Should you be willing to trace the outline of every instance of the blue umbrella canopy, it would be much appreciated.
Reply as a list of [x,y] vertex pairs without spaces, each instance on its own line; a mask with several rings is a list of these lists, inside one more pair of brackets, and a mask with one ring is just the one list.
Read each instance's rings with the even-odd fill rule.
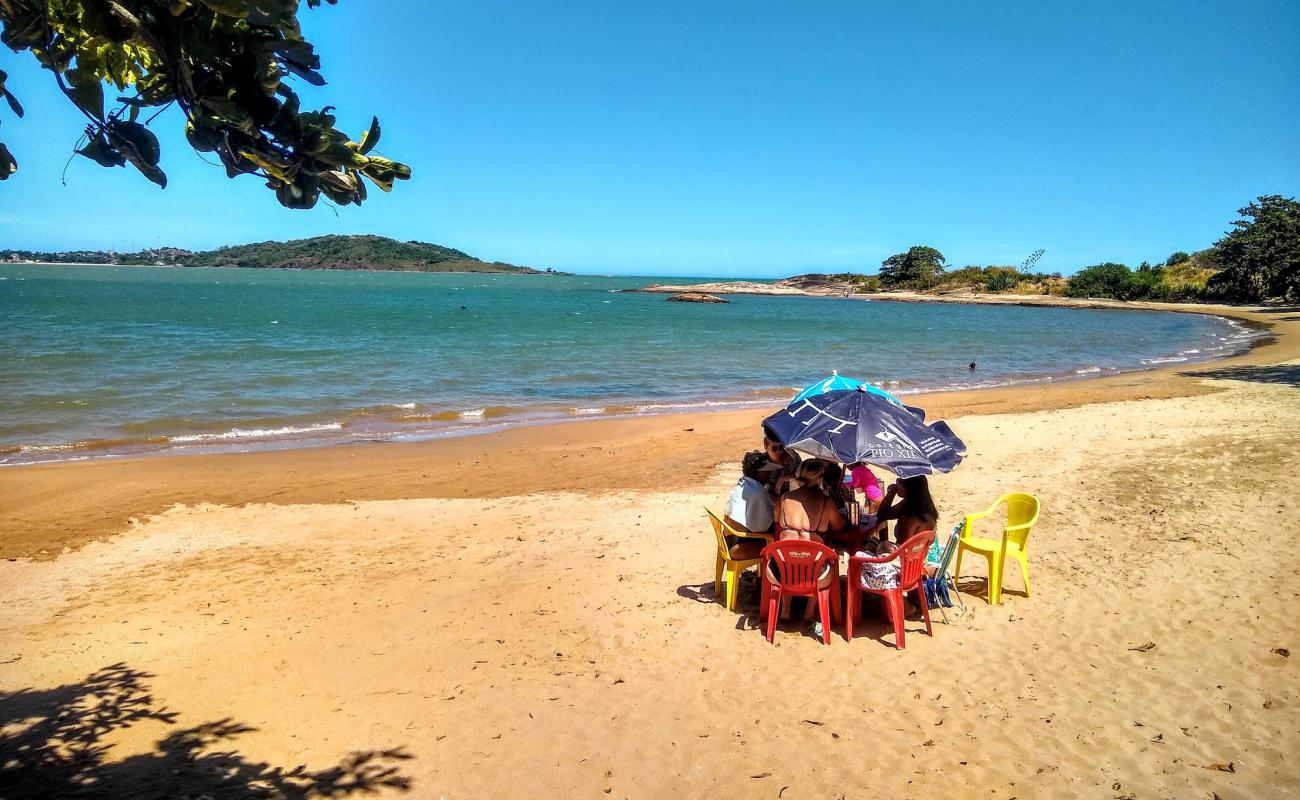
[[898,405],[904,405],[892,395],[864,381],[849,378],[840,375],[835,370],[831,376],[811,384],[796,394],[789,404],[794,404],[811,396],[823,394],[833,391],[852,391],[861,388],[866,391],[883,397]]
[[962,461],[966,448],[958,436],[942,421],[927,425],[923,416],[893,400],[859,387],[853,391],[841,390],[811,395],[768,417],[763,423],[786,447],[809,456],[845,463],[866,462],[886,469],[903,478],[950,471]]

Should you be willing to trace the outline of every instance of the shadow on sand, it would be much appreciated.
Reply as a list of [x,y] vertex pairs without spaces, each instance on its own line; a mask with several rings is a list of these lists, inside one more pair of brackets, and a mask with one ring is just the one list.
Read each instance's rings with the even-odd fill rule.
[[174,725],[177,715],[156,703],[145,681],[152,676],[120,663],[101,669],[80,682],[43,690],[25,690],[0,694],[0,796],[6,800],[46,798],[172,798],[299,800],[310,797],[338,797],[372,793],[384,788],[408,791],[411,781],[401,774],[395,763],[412,757],[399,750],[354,752],[334,767],[314,772],[300,765],[289,769],[247,759],[232,748],[230,741],[254,729],[227,718],[173,731],[156,742],[152,751],[115,760],[110,754],[113,732],[144,722]]
[[[873,596],[863,597],[864,610],[855,626],[854,640],[869,639],[888,648],[893,648],[893,627],[885,618],[881,602]],[[758,579],[753,572],[745,572],[734,612],[737,616],[735,630],[755,631],[765,636],[765,627],[759,623]],[[796,633],[821,643],[821,638],[817,636],[811,623],[803,620],[802,615],[804,599],[796,597],[789,622],[778,622],[777,633]],[[678,596],[700,603],[723,605],[724,599],[714,594],[712,581],[701,584],[689,584],[677,587]],[[833,626],[832,641],[843,641],[844,626],[842,621]],[[922,619],[919,608],[908,607],[907,620],[916,622]],[[932,623],[938,624],[938,611],[932,608]],[[909,627],[907,632],[912,634],[913,628]]]
[[1300,387],[1300,365],[1281,365],[1228,367],[1182,372],[1183,376],[1202,378],[1245,381],[1277,385]]

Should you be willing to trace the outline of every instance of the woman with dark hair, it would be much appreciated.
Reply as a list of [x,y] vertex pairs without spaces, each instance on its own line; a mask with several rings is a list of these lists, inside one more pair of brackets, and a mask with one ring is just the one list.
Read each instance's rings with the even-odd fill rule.
[[881,502],[877,517],[881,525],[881,539],[888,537],[883,523],[894,521],[894,540],[900,544],[917,533],[934,530],[938,522],[938,513],[930,492],[927,478],[923,475],[898,480],[890,486]]
[[779,468],[767,473],[766,488],[773,497],[778,498],[788,490],[801,460],[798,454],[786,449],[782,443],[765,424],[763,430],[764,451],[770,461]]

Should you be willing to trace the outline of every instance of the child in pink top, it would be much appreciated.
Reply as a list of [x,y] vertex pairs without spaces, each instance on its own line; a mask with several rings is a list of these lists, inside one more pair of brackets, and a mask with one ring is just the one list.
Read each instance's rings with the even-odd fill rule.
[[874,510],[883,497],[883,492],[876,477],[866,464],[860,462],[850,466],[851,479],[849,486],[854,489],[858,489],[863,491],[869,503],[869,509]]

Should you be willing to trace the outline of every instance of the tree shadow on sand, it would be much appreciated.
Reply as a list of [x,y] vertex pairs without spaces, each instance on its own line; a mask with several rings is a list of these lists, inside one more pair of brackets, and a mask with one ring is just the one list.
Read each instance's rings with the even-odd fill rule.
[[1277,364],[1279,365],[1226,367],[1182,372],[1182,375],[1192,377],[1243,381],[1300,387],[1300,365]]
[[113,761],[108,737],[114,732],[144,722],[174,725],[177,715],[156,703],[145,682],[151,675],[118,663],[100,670],[80,682],[49,689],[0,693],[0,799],[9,800],[44,798],[182,798],[189,800],[230,800],[239,799],[300,800],[310,797],[344,797],[388,788],[407,791],[412,782],[400,772],[396,762],[412,758],[400,750],[354,752],[334,767],[314,772],[301,765],[288,769],[244,758],[228,742],[255,729],[227,718],[173,731],[156,742],[152,751]]

